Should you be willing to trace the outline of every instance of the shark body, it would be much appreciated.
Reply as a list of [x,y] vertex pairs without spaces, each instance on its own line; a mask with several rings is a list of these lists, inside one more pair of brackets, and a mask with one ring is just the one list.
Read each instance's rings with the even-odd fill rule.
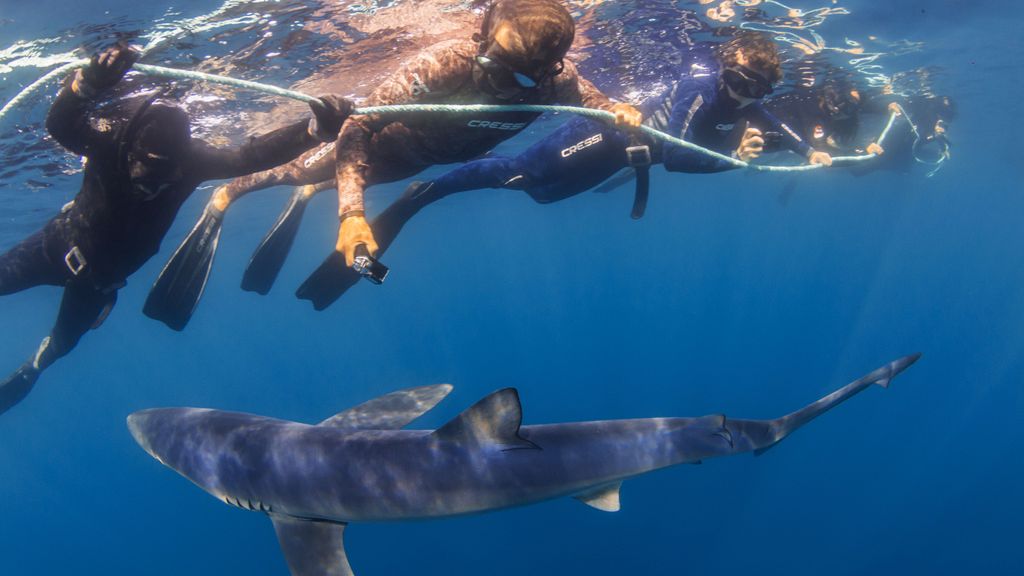
[[763,453],[803,424],[875,383],[884,386],[919,357],[915,355],[898,359],[795,412],[773,420],[739,420],[719,414],[693,418],[654,418],[523,426],[518,393],[512,387],[492,393],[437,430],[403,430],[404,426],[435,406],[452,390],[447,384],[403,390],[369,401],[313,426],[248,414],[193,408],[168,408],[139,411],[129,416],[128,425],[135,439],[149,454],[227,504],[269,515],[289,566],[294,576],[346,576],[352,574],[342,542],[347,523],[413,520],[470,514],[571,496],[603,511],[619,510],[619,488],[623,480],[661,468],[744,452]]

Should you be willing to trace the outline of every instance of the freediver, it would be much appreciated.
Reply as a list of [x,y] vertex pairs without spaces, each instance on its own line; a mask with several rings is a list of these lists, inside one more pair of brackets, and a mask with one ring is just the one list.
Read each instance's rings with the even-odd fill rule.
[[[848,169],[857,176],[880,170],[908,171],[915,162],[938,167],[949,157],[948,125],[956,116],[956,106],[948,96],[922,95],[903,97],[885,93],[865,96],[850,79],[834,75],[816,86],[794,90],[783,95],[766,100],[764,107],[816,148],[837,156],[872,153],[881,157],[871,161],[853,165]],[[886,117],[891,113],[897,114],[897,123],[889,132],[882,147],[875,137],[866,139],[862,133],[865,125],[878,124],[867,120]],[[776,152],[782,149],[780,133],[767,133],[765,152]]]
[[[733,164],[684,147],[618,129],[590,119],[576,117],[516,157],[492,156],[466,163],[430,182],[415,182],[374,220],[372,227],[384,253],[404,224],[423,207],[453,193],[488,188],[522,189],[539,203],[557,202],[593,188],[624,169],[636,170],[637,192],[632,215],[640,218],[646,206],[650,166],[661,163],[670,172],[713,173],[736,168]],[[671,90],[641,105],[648,126],[746,162],[762,155],[765,131],[782,134],[782,144],[813,164],[831,165],[830,155],[809,145],[792,129],[764,109],[761,100],[773,92],[783,73],[777,47],[766,35],[756,32],[741,32],[725,43],[695,48],[684,60],[690,63]],[[335,290],[325,293],[317,308],[327,306],[359,280],[359,274],[346,269],[344,278],[335,282]]]
[[174,102],[154,96],[117,106],[125,121],[90,118],[91,107],[98,99],[105,98],[138,59],[140,53],[120,43],[94,56],[88,65],[70,76],[47,114],[46,128],[56,141],[70,151],[87,159],[81,190],[50,222],[0,257],[0,294],[7,295],[40,285],[64,286],[63,296],[55,326],[30,359],[0,384],[0,414],[21,401],[29,392],[44,369],[71,351],[88,330],[98,328],[115,304],[118,290],[127,284],[125,280],[157,252],[180,207],[203,181],[230,178],[276,166],[325,141],[333,141],[352,108],[352,102],[331,94],[310,105],[314,117],[254,138],[238,148],[218,148],[191,136],[188,114]]
[[[433,165],[463,162],[477,158],[528,127],[541,114],[532,112],[492,112],[468,114],[418,114],[378,116],[353,116],[345,123],[335,144],[318,149],[285,166],[237,179],[216,190],[204,220],[223,213],[233,201],[252,191],[283,184],[308,186],[298,189],[250,263],[242,288],[267,293],[292,245],[308,198],[321,189],[313,185],[336,180],[339,197],[339,232],[334,252],[299,289],[298,297],[311,300],[318,309],[335,299],[346,287],[358,245],[376,254],[379,246],[364,214],[363,193],[368,186],[405,179]],[[368,106],[403,104],[555,104],[579,105],[613,112],[618,127],[638,127],[643,117],[632,105],[614,102],[578,73],[574,64],[565,57],[576,34],[574,19],[558,0],[498,0],[486,8],[480,31],[470,39],[441,42],[422,51],[381,83],[364,102]],[[157,284],[146,312],[156,319],[184,324],[197,302],[175,297],[181,280],[208,274],[197,266],[209,266],[215,246],[202,243],[196,233],[184,242]]]

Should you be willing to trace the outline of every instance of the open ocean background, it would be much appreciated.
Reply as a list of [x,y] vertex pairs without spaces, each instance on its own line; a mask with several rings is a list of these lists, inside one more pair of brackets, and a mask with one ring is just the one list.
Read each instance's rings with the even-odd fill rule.
[[[393,274],[380,288],[364,282],[322,314],[292,296],[333,245],[337,222],[331,193],[314,200],[286,268],[268,297],[237,288],[248,258],[290,193],[284,188],[247,198],[230,211],[207,294],[187,330],[178,334],[140,314],[150,283],[200,213],[211,188],[200,189],[184,208],[158,256],[131,278],[108,322],[44,374],[31,396],[0,419],[0,574],[286,574],[270,522],[210,498],[139,449],[125,427],[125,415],[141,408],[184,405],[240,410],[310,423],[397,388],[450,381],[456,392],[417,424],[435,427],[495,388],[514,386],[521,392],[526,423],[723,413],[733,417],[766,418],[789,412],[897,357],[920,350],[925,356],[887,391],[874,388],[816,421],[761,458],[742,456],[657,472],[623,484],[621,513],[604,514],[570,499],[478,516],[404,524],[353,525],[345,538],[356,574],[478,575],[561,574],[1023,574],[1024,312],[1019,100],[1024,91],[1020,10],[1011,1],[842,1],[851,14],[833,17],[818,31],[833,44],[870,35],[924,43],[920,50],[885,63],[892,70],[941,66],[934,90],[957,100],[960,114],[952,124],[953,158],[934,178],[878,172],[858,179],[840,170],[784,177],[752,174],[670,175],[655,168],[648,216],[631,222],[632,185],[541,207],[513,190],[455,196],[419,214],[385,258]],[[77,160],[61,152],[39,127],[56,85],[0,125],[0,250],[8,249],[51,217],[78,190]],[[132,2],[124,0],[0,0],[0,50],[24,39],[63,37],[52,52],[106,43],[115,31],[146,31],[154,21],[197,16],[218,8],[220,0]],[[59,304],[59,289],[39,288],[0,299],[0,374],[19,367],[49,330]],[[0,100],[6,101],[45,70],[31,67],[0,73]],[[219,47],[200,39],[167,57],[184,68]],[[400,183],[370,190],[370,211],[379,210],[405,187]],[[502,149],[520,150],[555,123],[543,122]],[[10,154],[36,144],[36,162],[10,167]],[[619,2],[628,20],[635,9],[664,2]],[[272,14],[280,3],[263,2],[254,9]]]

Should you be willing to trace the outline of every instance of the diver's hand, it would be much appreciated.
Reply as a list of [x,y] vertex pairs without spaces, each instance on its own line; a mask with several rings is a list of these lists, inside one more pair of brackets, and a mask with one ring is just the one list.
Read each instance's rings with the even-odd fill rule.
[[744,133],[739,146],[735,152],[736,157],[744,162],[748,162],[760,156],[763,151],[764,142],[762,134],[760,130],[749,126]]
[[354,106],[352,101],[337,95],[329,94],[318,97],[318,101],[309,104],[314,116],[309,122],[309,134],[323,142],[331,142],[335,141],[342,126],[353,110]]
[[880,156],[884,154],[884,148],[876,143],[872,143],[867,146],[866,151],[869,154],[873,154],[877,156]]
[[889,104],[888,104],[887,108],[890,112],[894,114],[899,115],[901,114],[901,108],[898,103],[893,102]]
[[813,151],[808,157],[808,163],[812,165],[821,165],[829,168],[832,164],[832,158],[828,153],[819,151]]
[[620,127],[633,128],[639,127],[643,119],[642,113],[631,105],[624,103],[615,103],[609,111],[615,115],[615,125]]
[[379,248],[373,236],[372,231],[363,215],[352,215],[344,218],[341,222],[336,250],[345,256],[346,265],[350,267],[354,264],[355,250],[359,244],[364,244],[371,255],[375,255]]
[[77,95],[86,97],[91,96],[97,92],[111,87],[118,83],[131,67],[140,57],[142,53],[125,43],[118,43],[93,56],[89,64],[80,70],[73,83],[72,88]]

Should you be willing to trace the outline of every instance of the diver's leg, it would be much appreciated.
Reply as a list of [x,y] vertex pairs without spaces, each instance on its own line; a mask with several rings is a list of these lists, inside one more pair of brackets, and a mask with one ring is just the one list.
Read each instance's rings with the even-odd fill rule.
[[72,282],[65,289],[56,323],[49,336],[44,338],[34,357],[17,370],[0,384],[0,415],[18,403],[30,392],[41,372],[72,350],[87,331],[100,325],[116,301],[116,291],[104,292],[90,286]]
[[66,279],[66,275],[60,267],[63,263],[55,264],[47,253],[46,248],[47,229],[45,228],[28,237],[2,255],[0,255],[0,295],[12,294],[38,285],[62,285]]
[[[266,262],[257,259],[258,267],[251,273],[258,281],[251,287],[256,291],[268,291],[297,232],[305,204],[314,193],[327,189],[334,174],[334,143],[328,143],[307,152],[294,161],[273,169],[237,178],[215,190],[200,219],[169,260],[154,283],[148,296],[143,311],[149,317],[161,321],[174,330],[183,331],[198,305],[211,272],[225,213],[233,201],[251,192],[277,185],[287,184],[322,185],[318,186],[303,186],[288,205],[276,224],[258,250],[271,250],[267,253],[277,259]],[[248,283],[243,279],[243,288],[247,289]],[[273,252],[277,249],[283,249],[283,253]]]
[[578,118],[569,122],[551,136],[528,149],[520,157],[521,176],[506,183],[506,187],[522,189],[538,203],[552,203],[577,195],[598,185],[628,165],[626,149],[629,145],[629,139],[626,134],[602,122],[582,118]]
[[303,154],[291,162],[272,169],[236,178],[217,188],[211,199],[213,206],[222,212],[226,211],[229,205],[238,199],[252,192],[279,185],[301,186],[321,184],[334,178],[335,143],[326,143]]

